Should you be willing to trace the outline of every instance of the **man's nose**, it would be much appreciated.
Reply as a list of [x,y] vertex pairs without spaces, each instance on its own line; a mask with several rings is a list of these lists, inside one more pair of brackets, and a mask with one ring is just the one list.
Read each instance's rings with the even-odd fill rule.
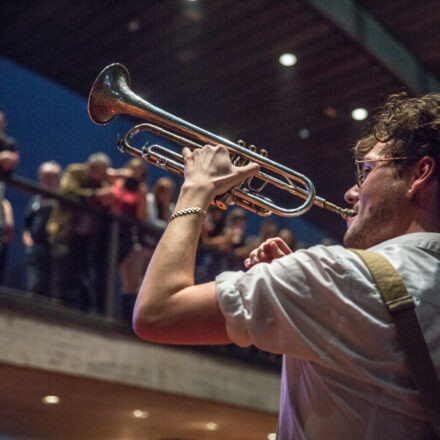
[[344,196],[345,201],[350,204],[353,205],[359,200],[359,188],[357,185],[353,185],[352,187],[347,190]]

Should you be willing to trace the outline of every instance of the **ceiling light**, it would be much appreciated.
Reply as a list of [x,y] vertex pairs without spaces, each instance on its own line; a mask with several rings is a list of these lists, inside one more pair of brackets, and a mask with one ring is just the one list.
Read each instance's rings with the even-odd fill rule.
[[268,433],[267,440],[276,440],[276,433],[270,433],[269,435]]
[[327,116],[328,118],[335,119],[338,115],[338,110],[334,107],[330,106],[326,106],[323,111],[326,117]]
[[298,133],[300,138],[302,139],[306,139],[309,138],[310,134],[310,131],[306,128],[301,128]]
[[195,23],[198,23],[202,21],[204,17],[202,13],[199,9],[194,6],[187,9],[184,12],[185,17],[189,19],[191,21]]
[[213,422],[209,422],[207,423],[206,424],[206,429],[210,431],[214,431],[218,430],[219,426],[217,423]]
[[368,115],[368,111],[366,109],[362,108],[357,108],[353,110],[351,114],[352,118],[356,120],[362,120],[366,119]]
[[279,61],[282,65],[287,66],[292,66],[297,63],[297,58],[294,54],[290,53],[284,53],[279,57]]
[[139,21],[135,20],[131,20],[131,21],[127,23],[127,28],[129,31],[134,33],[135,32],[139,30],[140,26]]
[[133,416],[136,418],[142,418],[144,419],[148,417],[149,415],[150,414],[146,411],[137,409],[133,411]]
[[42,402],[45,404],[57,404],[60,402],[60,398],[58,396],[54,395],[47,395],[42,398]]

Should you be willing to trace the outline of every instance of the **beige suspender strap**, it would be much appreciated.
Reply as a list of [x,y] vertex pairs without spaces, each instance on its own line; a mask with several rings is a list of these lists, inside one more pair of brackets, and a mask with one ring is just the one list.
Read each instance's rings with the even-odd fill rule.
[[422,402],[431,419],[432,425],[438,438],[440,438],[440,383],[415,312],[415,305],[412,297],[408,294],[401,278],[387,258],[374,252],[350,249],[362,259],[369,269],[375,281],[379,291],[387,307],[395,322],[400,341],[411,369],[413,379],[419,390]]
[[391,264],[386,258],[379,254],[368,251],[356,250],[352,249],[352,251],[359,255],[371,272],[381,294],[391,314],[410,308],[414,308],[415,306],[413,299],[410,295],[408,295],[400,276]]

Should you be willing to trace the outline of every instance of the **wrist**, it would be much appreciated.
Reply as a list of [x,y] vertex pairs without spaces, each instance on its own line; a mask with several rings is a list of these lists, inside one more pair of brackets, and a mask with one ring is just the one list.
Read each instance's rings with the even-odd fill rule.
[[[212,199],[214,198],[215,194],[214,185],[210,185],[205,183],[198,183],[185,181],[182,186],[181,189],[178,202],[178,206],[182,204],[182,208],[185,208],[191,206],[198,206],[204,209],[208,208]],[[183,206],[184,205],[189,204],[188,206]]]

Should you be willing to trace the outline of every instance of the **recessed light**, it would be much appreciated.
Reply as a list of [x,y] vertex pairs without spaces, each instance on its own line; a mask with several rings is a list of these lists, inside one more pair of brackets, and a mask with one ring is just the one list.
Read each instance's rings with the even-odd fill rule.
[[297,61],[297,57],[292,53],[284,53],[279,57],[279,61],[282,65],[287,66],[291,66],[295,65]]
[[57,404],[60,402],[60,398],[58,396],[54,395],[46,395],[41,399],[44,404],[48,404],[49,405],[53,404]]
[[219,425],[217,423],[213,422],[209,422],[207,423],[206,424],[206,429],[210,431],[215,431],[219,429]]
[[139,21],[135,20],[132,20],[127,23],[127,28],[129,31],[134,33],[140,29],[140,26]]
[[144,419],[148,417],[149,415],[150,414],[146,411],[137,409],[133,411],[133,416],[136,418],[142,418]]
[[310,134],[310,131],[306,128],[301,128],[298,133],[300,138],[302,139],[306,139],[309,138]]
[[326,106],[323,111],[326,117],[327,116],[328,118],[335,119],[338,115],[338,110],[334,107],[330,106]]
[[353,110],[351,114],[352,118],[356,120],[362,120],[366,119],[368,115],[368,111],[366,109],[362,108],[357,108]]

